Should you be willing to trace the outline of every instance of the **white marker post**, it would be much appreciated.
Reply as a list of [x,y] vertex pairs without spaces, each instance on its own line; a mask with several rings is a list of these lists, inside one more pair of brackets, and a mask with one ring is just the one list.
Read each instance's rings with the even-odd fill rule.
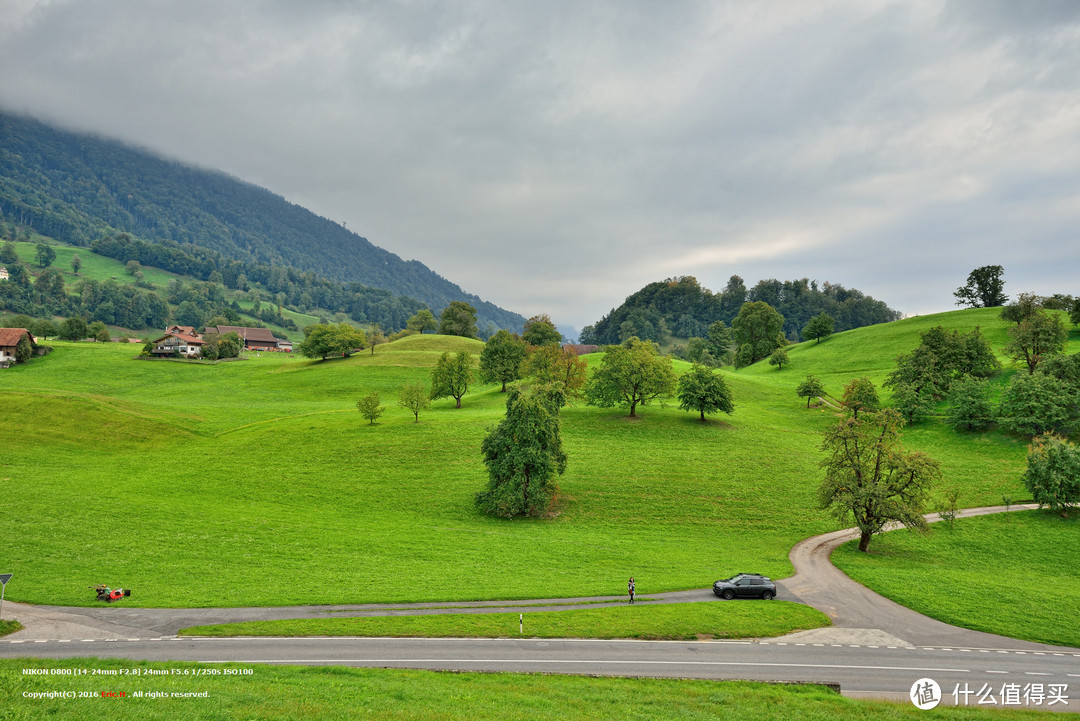
[[519,613],[519,634],[523,634],[523,613]]
[[2,606],[5,590],[6,592],[6,584],[11,578],[14,574],[9,573],[5,574],[0,574],[0,619],[2,619]]

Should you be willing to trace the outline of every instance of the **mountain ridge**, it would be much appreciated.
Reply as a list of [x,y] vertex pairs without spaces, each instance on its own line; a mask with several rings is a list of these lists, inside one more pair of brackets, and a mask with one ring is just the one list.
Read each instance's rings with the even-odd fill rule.
[[476,306],[479,323],[520,331],[526,318],[466,292],[416,259],[406,260],[333,221],[316,214],[270,190],[218,170],[207,169],[105,136],[65,130],[32,117],[0,110],[0,217],[30,226],[44,234],[75,245],[86,246],[102,235],[126,232],[150,242],[168,240],[210,248],[232,259],[292,267],[344,283],[357,282],[421,300],[437,313],[454,299]]

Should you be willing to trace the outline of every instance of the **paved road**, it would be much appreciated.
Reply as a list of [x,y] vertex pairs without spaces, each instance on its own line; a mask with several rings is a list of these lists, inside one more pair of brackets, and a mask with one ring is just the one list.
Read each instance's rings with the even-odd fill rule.
[[[1002,692],[1064,684],[1075,698],[1053,705],[1054,710],[1080,711],[1080,651],[1005,638],[950,626],[908,610],[851,581],[827,561],[832,549],[855,536],[851,529],[809,539],[795,546],[790,555],[797,574],[779,583],[780,598],[805,602],[829,614],[835,626],[780,638],[733,642],[666,642],[506,639],[439,639],[269,638],[217,639],[177,638],[177,629],[200,624],[266,619],[445,613],[529,612],[624,603],[622,596],[501,602],[207,609],[144,609],[127,607],[71,608],[5,604],[28,628],[0,641],[0,657],[27,656],[50,658],[95,656],[151,660],[370,666],[495,671],[499,670],[697,678],[809,681],[839,684],[845,695],[905,698],[914,680],[933,677],[949,695],[955,687],[975,693],[991,693],[1000,708]],[[648,604],[716,600],[709,589],[648,595]],[[1000,512],[1004,507],[963,510],[962,517]],[[978,705],[976,695],[965,697],[970,705]]]

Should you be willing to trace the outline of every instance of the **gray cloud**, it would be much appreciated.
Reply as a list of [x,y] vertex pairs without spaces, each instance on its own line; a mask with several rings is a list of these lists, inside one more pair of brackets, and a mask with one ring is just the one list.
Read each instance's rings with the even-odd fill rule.
[[258,183],[337,221],[406,258],[415,257],[481,296],[524,313],[548,312],[562,323],[588,324],[646,282],[687,273],[718,290],[734,272],[747,279],[811,277],[857,287],[910,314],[946,309],[971,268],[987,263],[1004,264],[1009,291],[1073,292],[1080,251],[1073,235],[1079,218],[1080,24],[1075,3],[962,2],[576,3],[153,2],[86,0],[79,2],[8,2],[0,12],[0,105],[114,136]]

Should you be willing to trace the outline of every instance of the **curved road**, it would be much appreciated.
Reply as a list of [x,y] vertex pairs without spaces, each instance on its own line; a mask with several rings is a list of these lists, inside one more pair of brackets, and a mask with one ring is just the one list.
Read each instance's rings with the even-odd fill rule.
[[[926,676],[937,680],[946,694],[944,701],[978,706],[977,692],[990,692],[998,708],[1012,689],[1064,687],[1068,701],[1040,707],[1080,712],[1080,649],[1047,646],[954,627],[916,613],[857,585],[828,561],[832,550],[856,535],[852,528],[797,543],[790,555],[796,574],[779,583],[779,597],[806,603],[828,614],[835,625],[775,639],[679,642],[505,639],[243,638],[213,639],[174,636],[178,629],[192,625],[266,619],[443,613],[528,612],[579,607],[587,600],[590,607],[624,603],[622,596],[501,602],[206,609],[74,608],[5,604],[27,628],[0,641],[0,657],[59,658],[93,656],[144,660],[365,666],[494,671],[531,671],[603,675],[798,681],[838,684],[845,695],[907,699],[911,683]],[[709,589],[648,595],[651,604],[715,600]],[[960,518],[1004,511],[1003,506],[962,510]]]

